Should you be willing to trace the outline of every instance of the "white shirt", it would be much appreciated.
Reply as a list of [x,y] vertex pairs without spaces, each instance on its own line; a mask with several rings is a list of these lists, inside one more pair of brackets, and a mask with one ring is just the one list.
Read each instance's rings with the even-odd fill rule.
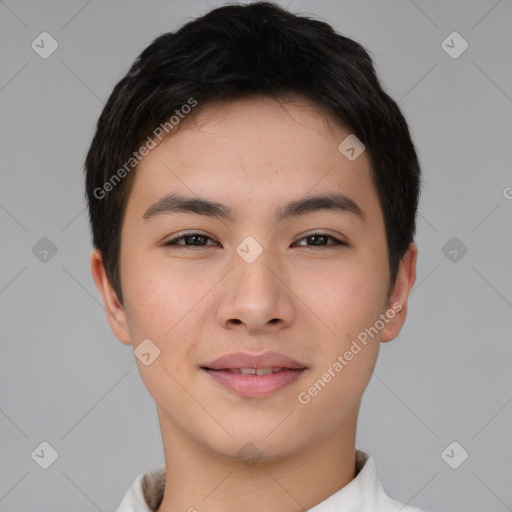
[[[356,467],[357,475],[353,480],[318,504],[306,512],[426,512],[415,507],[405,505],[387,496],[382,487],[378,477],[374,460],[369,454],[360,450],[356,450]],[[161,502],[165,483],[165,466],[163,465],[146,473],[139,475],[125,495],[119,507],[116,512],[154,512]],[[144,500],[144,488],[148,501]]]

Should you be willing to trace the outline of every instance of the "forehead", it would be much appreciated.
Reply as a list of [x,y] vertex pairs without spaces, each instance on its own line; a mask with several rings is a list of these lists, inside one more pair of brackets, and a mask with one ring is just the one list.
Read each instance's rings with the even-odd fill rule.
[[298,98],[284,102],[265,97],[254,97],[196,106],[193,116],[185,118],[177,131],[165,139],[142,160],[137,169],[128,206],[132,203],[142,216],[142,209],[169,192],[178,192],[218,200],[232,206],[235,211],[250,206],[262,212],[268,204],[273,209],[281,203],[307,195],[340,192],[353,197],[362,208],[367,209],[376,200],[369,160],[364,151],[354,162],[347,159],[337,146],[352,132],[312,104]]

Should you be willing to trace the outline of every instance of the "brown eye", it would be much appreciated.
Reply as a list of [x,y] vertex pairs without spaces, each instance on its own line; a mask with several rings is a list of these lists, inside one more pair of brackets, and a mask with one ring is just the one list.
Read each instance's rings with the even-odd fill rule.
[[[201,233],[186,233],[168,241],[163,244],[165,246],[176,246],[199,247],[208,246],[206,242],[213,239],[210,237]],[[183,241],[186,243],[179,243]]]
[[[326,247],[340,245],[347,245],[346,243],[334,237],[334,236],[323,233],[314,233],[304,237],[299,241],[306,240],[307,242],[311,242],[311,244],[306,244],[306,246],[311,247]],[[334,244],[327,244],[328,240],[334,241]],[[303,246],[305,244],[297,244]]]

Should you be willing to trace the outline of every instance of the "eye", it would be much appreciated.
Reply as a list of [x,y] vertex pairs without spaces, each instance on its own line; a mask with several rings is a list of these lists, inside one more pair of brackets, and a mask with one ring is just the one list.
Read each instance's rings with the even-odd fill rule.
[[[180,236],[165,242],[163,245],[166,246],[170,246],[175,245],[193,247],[200,247],[207,246],[205,242],[208,240],[214,240],[208,236],[201,233],[195,232],[191,232],[189,233],[185,233]],[[178,242],[182,241],[182,240],[186,242],[183,244]],[[190,241],[192,242],[190,244],[186,243]],[[213,245],[218,245],[217,243]]]
[[[334,237],[334,236],[318,232],[320,233],[314,233],[310,234],[303,238],[299,241],[305,240],[313,243],[311,245],[306,244],[307,247],[327,247],[339,245],[348,245],[347,243]],[[331,244],[323,243],[328,241],[329,239],[335,242]],[[303,246],[305,244],[297,244]]]
[[[189,232],[167,241],[162,244],[165,246],[176,246],[195,247],[216,246],[220,243],[208,244],[208,240],[214,241],[212,238],[204,234],[197,232]],[[299,240],[299,242],[306,240],[306,244],[297,244],[298,246],[315,247],[330,247],[338,245],[348,245],[347,243],[329,234],[318,232],[320,233],[313,233]],[[335,243],[328,244],[329,239]]]

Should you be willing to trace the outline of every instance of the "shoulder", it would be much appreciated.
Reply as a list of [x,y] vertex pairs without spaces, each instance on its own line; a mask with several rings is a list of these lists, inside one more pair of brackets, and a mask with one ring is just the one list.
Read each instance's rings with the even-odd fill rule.
[[402,512],[435,512],[433,511],[428,511],[413,506],[407,505],[393,499],[389,498],[388,497],[389,501],[388,508],[384,508],[383,511],[388,512]]
[[364,467],[369,485],[372,489],[374,500],[371,506],[374,510],[384,512],[434,512],[432,511],[427,511],[411,505],[409,505],[394,499],[388,495],[382,486],[379,478],[375,461],[371,455],[363,452],[361,456],[365,462]]
[[131,486],[125,494],[119,507],[115,512],[153,512],[158,509],[163,497],[163,492],[165,484],[165,466],[160,466],[145,473],[138,475],[133,482]]
[[427,512],[416,507],[402,503],[388,496],[384,490],[379,479],[375,462],[371,455],[361,450],[356,450],[356,467],[357,473],[355,478],[345,486],[323,501],[312,508],[307,512],[337,512],[341,510],[354,512]]

